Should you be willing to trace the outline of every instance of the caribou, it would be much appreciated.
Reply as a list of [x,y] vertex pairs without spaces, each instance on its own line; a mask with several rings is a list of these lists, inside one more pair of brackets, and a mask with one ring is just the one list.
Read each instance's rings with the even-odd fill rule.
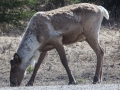
[[86,3],[78,3],[80,4],[75,4],[66,6],[64,7],[49,11],[42,12],[38,12],[33,15],[29,22],[25,32],[19,45],[14,55],[12,60],[10,60],[11,67],[10,74],[10,86],[20,86],[21,83],[24,77],[24,74],[26,69],[30,64],[33,60],[37,60],[37,61],[34,68],[33,73],[30,79],[26,85],[29,86],[29,85],[33,85],[37,72],[47,52],[48,51],[52,49],[56,49],[60,57],[61,62],[65,69],[67,73],[69,79],[69,83],[67,84],[76,84],[76,81],[69,68],[67,60],[65,53],[64,46],[62,45],[66,45],[74,43],[81,41],[85,41],[89,44],[96,54],[97,58],[97,60],[96,71],[93,79],[93,83],[95,84],[99,82],[101,82],[102,76],[102,66],[103,62],[104,52],[100,45],[99,44],[99,32],[103,18],[104,17],[109,20],[109,15],[107,10],[104,7],[92,4]]

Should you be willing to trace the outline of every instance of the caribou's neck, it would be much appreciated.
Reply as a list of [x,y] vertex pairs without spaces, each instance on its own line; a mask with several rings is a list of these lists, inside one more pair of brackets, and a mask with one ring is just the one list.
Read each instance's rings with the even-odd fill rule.
[[36,36],[29,31],[27,30],[23,36],[23,37],[20,44],[19,45],[18,50],[17,48],[17,52],[19,56],[22,60],[21,67],[20,65],[21,69],[25,70],[30,63],[32,58],[34,57],[34,52],[35,54],[37,50],[40,46],[40,44],[37,39]]

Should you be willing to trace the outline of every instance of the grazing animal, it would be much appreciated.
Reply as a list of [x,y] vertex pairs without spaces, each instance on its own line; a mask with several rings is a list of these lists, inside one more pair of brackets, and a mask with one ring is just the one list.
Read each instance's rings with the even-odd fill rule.
[[87,3],[81,3],[79,4],[75,4],[67,6],[53,10],[44,12],[38,12],[35,14],[33,16],[30,20],[22,39],[15,54],[14,55],[13,59],[10,61],[11,65],[10,78],[10,85],[13,86],[19,86],[24,76],[24,73],[26,69],[33,59],[34,59],[38,60],[36,64],[32,75],[27,85],[33,85],[34,80],[39,67],[43,60],[46,54],[46,52],[52,49],[56,49],[60,57],[60,59],[68,75],[69,79],[69,84],[76,84],[76,82],[69,68],[65,53],[65,51],[63,45],[75,43],[79,41],[83,41],[84,40],[88,42],[88,43],[95,52],[97,56],[97,63],[95,75],[93,79],[93,83],[97,83],[97,82],[101,81],[102,69],[103,60],[104,52],[102,48],[100,47],[99,42],[99,35],[98,37],[100,26],[101,28],[101,23],[104,16],[107,19],[109,19],[109,15],[107,10],[104,7],[91,4]]

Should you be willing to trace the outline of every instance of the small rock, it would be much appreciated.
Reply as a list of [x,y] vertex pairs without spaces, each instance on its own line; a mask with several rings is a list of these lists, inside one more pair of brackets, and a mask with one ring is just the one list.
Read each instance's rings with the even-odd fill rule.
[[114,66],[114,65],[113,63],[112,65],[109,66],[113,68]]
[[104,76],[103,81],[106,81],[106,78]]

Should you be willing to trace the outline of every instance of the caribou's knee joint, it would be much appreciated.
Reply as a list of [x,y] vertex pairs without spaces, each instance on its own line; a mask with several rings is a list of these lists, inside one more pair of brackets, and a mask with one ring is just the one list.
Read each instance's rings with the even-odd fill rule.
[[101,47],[102,51],[101,49],[101,55],[104,56],[104,51]]

